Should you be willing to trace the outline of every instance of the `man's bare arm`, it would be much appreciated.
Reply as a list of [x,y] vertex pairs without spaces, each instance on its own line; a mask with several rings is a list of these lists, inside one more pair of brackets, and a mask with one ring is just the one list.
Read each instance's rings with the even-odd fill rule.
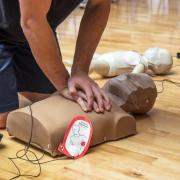
[[76,49],[74,57],[74,62],[72,70],[72,74],[79,70],[88,73],[91,60],[94,53],[102,35],[107,23],[110,10],[110,0],[89,0],[89,1],[85,10],[85,12],[81,22],[79,33],[76,45]]
[[67,83],[69,76],[68,72],[67,72],[63,63],[62,62],[61,54],[57,43],[53,32],[47,20],[47,14],[51,5],[52,0],[19,0],[20,4],[21,18],[21,24],[23,31],[30,46],[33,54],[38,64],[42,70],[50,80],[56,88],[56,89],[60,91],[67,87]]
[[[89,0],[89,1],[85,10],[85,12],[81,22],[79,33],[76,45],[76,48],[74,58],[74,63],[73,63],[71,79],[69,81],[69,89],[71,93],[72,97],[74,95],[72,94],[77,94],[78,89],[82,89],[85,93],[87,97],[88,104],[88,108],[91,112],[92,109],[97,109],[97,111],[103,112],[106,110],[110,110],[111,105],[108,97],[99,87],[95,82],[88,77],[88,73],[91,60],[94,53],[102,35],[107,23],[110,10],[110,0]],[[94,107],[93,104],[96,100],[98,106]]]

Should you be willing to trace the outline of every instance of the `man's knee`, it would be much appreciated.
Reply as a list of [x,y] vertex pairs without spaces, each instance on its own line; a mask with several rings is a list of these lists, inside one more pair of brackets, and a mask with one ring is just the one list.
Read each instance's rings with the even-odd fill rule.
[[0,129],[7,127],[6,126],[6,124],[8,113],[0,113]]

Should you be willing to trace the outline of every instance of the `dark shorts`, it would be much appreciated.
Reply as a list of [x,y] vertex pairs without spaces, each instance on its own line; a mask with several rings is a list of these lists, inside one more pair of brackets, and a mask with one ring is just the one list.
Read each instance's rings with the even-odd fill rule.
[[5,112],[11,111],[18,108],[19,106],[17,92],[27,92],[48,93],[52,93],[56,91],[56,89],[46,77],[37,64],[34,58],[28,45],[24,44],[18,45],[1,42],[0,45],[0,113]]

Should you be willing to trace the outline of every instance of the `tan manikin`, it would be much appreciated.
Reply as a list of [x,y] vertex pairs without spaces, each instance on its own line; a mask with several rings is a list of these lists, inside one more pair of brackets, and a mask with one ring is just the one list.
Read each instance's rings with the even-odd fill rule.
[[[77,116],[82,116],[92,121],[93,129],[93,134],[91,142],[91,146],[96,145],[101,143],[126,137],[132,135],[136,134],[136,123],[134,117],[126,112],[139,113],[146,113],[152,108],[156,98],[157,94],[156,88],[154,83],[148,75],[144,74],[125,74],[112,79],[105,84],[104,89],[109,95],[113,102],[113,104],[111,112],[106,112],[103,114],[98,114],[94,112],[88,113],[83,112],[79,106],[79,105],[64,98],[59,95],[54,95],[44,100],[38,102],[31,105],[34,119],[34,125],[33,132],[32,141],[40,145],[43,149],[49,153],[54,156],[58,154],[57,147],[63,140],[66,129],[73,118]],[[9,133],[17,138],[26,142],[29,140],[30,135],[31,119],[29,106],[24,108],[19,109],[10,113],[8,117],[7,124],[7,129]]]

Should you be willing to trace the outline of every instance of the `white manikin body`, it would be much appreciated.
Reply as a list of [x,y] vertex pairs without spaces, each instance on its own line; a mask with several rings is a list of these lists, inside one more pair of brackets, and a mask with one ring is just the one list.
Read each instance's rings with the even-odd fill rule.
[[[154,74],[167,74],[170,70],[173,64],[173,60],[171,54],[167,49],[159,48],[149,48],[141,55],[140,53],[133,51],[120,51],[107,53],[100,55],[95,55],[92,60],[89,73],[96,72],[101,75],[106,77],[110,77],[117,76],[123,73],[131,72],[134,73],[138,73],[147,72],[147,70],[151,70]],[[72,65],[72,61],[65,61],[66,66],[67,65]]]
[[[90,73],[94,71],[104,76],[109,77],[117,76],[123,73],[130,72],[131,72],[134,67],[141,62],[141,55],[138,53],[134,51],[118,51],[116,52],[106,53],[102,55],[96,55],[92,60],[90,68]],[[109,70],[107,71],[106,72],[104,67],[103,69],[102,67],[100,71],[100,68],[101,64],[105,67],[110,67],[105,69]]]

